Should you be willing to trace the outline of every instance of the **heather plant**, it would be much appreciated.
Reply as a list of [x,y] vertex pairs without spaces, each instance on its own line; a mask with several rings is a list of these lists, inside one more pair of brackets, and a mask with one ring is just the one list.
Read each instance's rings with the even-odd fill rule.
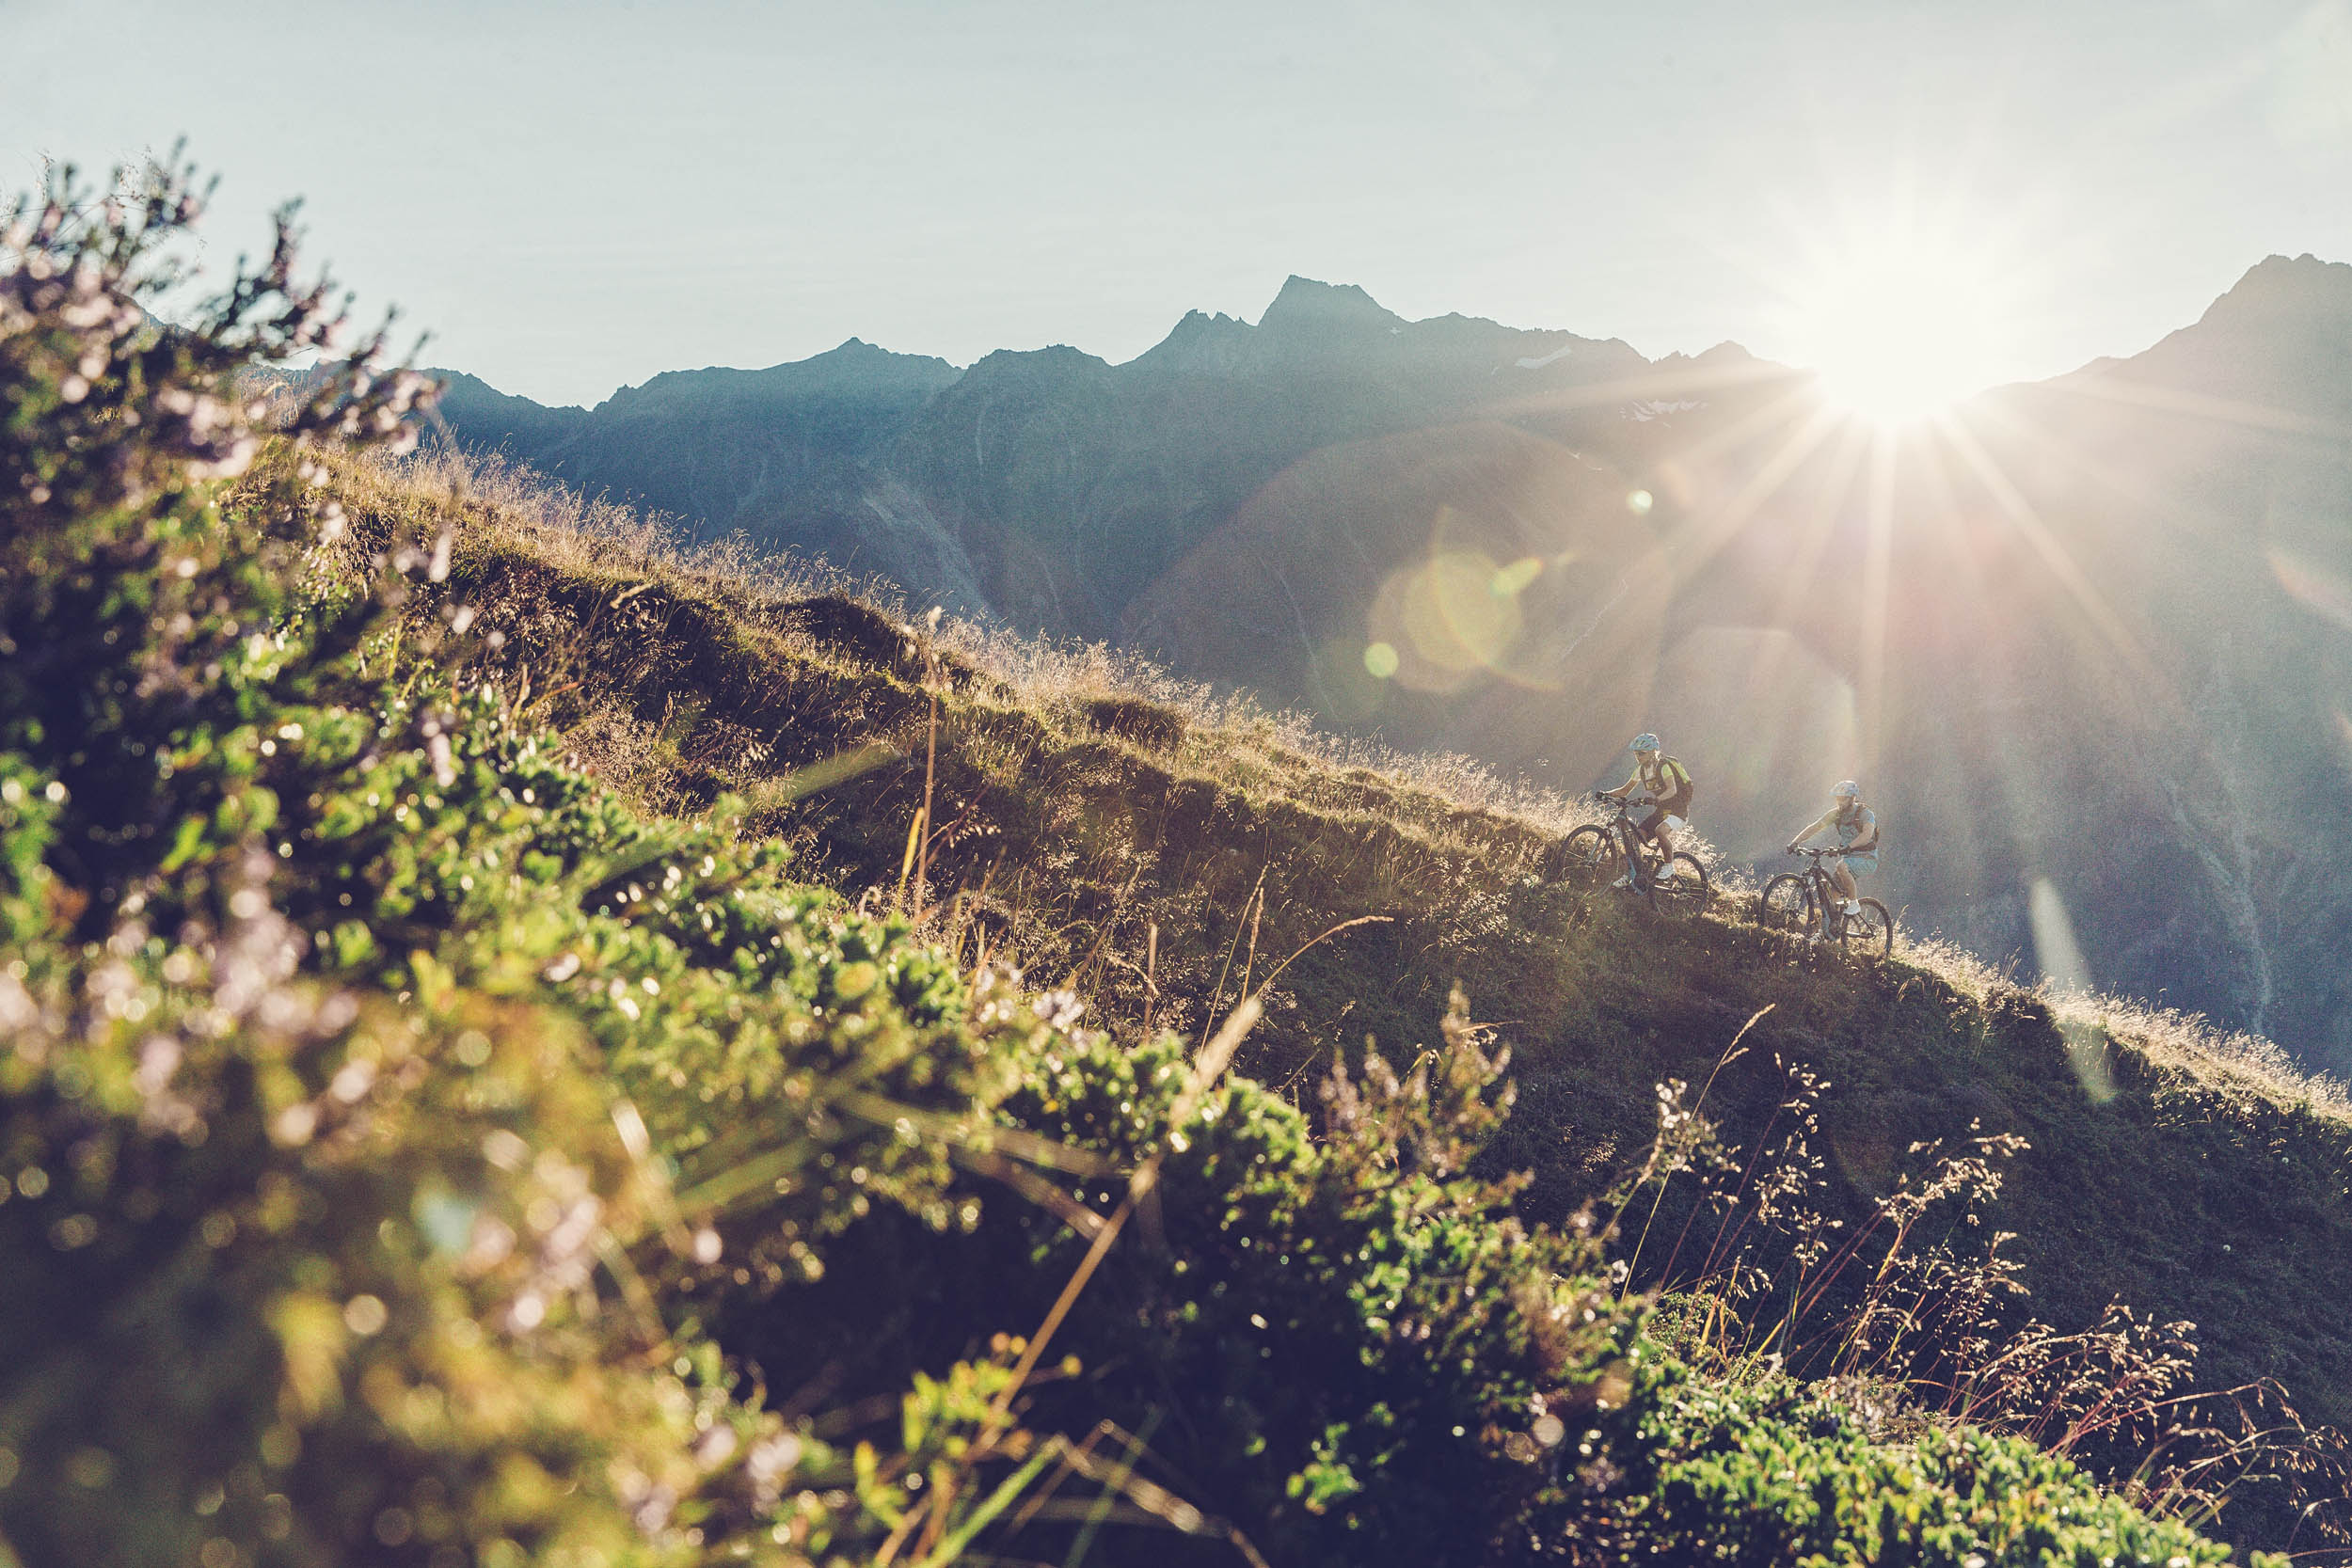
[[[1500,1063],[1457,1009],[1442,1042],[1400,1076],[1375,1052],[1323,1085],[1327,1136],[1252,1083],[1231,1081],[1171,1121],[1189,1080],[1172,1042],[1129,1053],[1089,1035],[1050,1052],[1004,1114],[1118,1165],[1156,1151],[1161,1180],[1135,1246],[1108,1256],[1056,1342],[1076,1353],[1070,1377],[1034,1389],[1031,1423],[1123,1436],[1139,1467],[1192,1503],[1191,1535],[1130,1536],[1121,1560],[1219,1561],[1234,1530],[1270,1562],[1343,1563],[1396,1551],[1428,1563],[1890,1560],[1953,1565],[2220,1563],[2230,1551],[2106,1493],[2075,1465],[2020,1438],[1932,1422],[1900,1435],[1829,1386],[1697,1370],[1649,1336],[1640,1302],[1619,1302],[1608,1227],[1527,1234],[1507,1216],[1512,1183],[1476,1177],[1477,1150],[1510,1109]],[[933,1246],[900,1218],[849,1237],[824,1282],[720,1292],[719,1338],[773,1376],[886,1386],[967,1340],[991,1306],[1041,1303],[1096,1235],[1116,1186],[1098,1178],[1072,1187],[1067,1203],[992,1211],[972,1234]],[[1043,1499],[1026,1516],[1036,1531],[1094,1513]]]
[[[1645,1362],[1614,1447],[1639,1466],[1620,1477],[1621,1499],[1593,1509],[1561,1557],[1581,1564],[1647,1560],[1756,1563],[1891,1562],[2012,1568],[2061,1563],[2076,1568],[2170,1568],[2228,1561],[2232,1553],[2174,1521],[2152,1518],[2094,1484],[2070,1463],[2017,1439],[1966,1429],[1931,1430],[1913,1442],[1884,1442],[1842,1403],[1799,1386],[1724,1387],[1661,1356]],[[2285,1560],[2256,1552],[2254,1563],[2279,1565]]]
[[[362,589],[305,571],[343,523],[304,452],[316,436],[396,438],[416,378],[377,369],[380,340],[272,408],[237,399],[241,372],[333,337],[324,286],[294,283],[291,231],[190,328],[160,326],[135,306],[178,278],[165,248],[199,212],[184,171],[163,170],[135,212],[91,206],[65,175],[9,228],[0,351],[8,530],[0,546],[0,1243],[17,1263],[0,1280],[0,1537],[37,1561],[665,1561],[723,1553],[799,1561],[889,1530],[868,1449],[835,1448],[764,1411],[706,1340],[665,1310],[664,1271],[718,1257],[717,1219],[761,1218],[737,1268],[820,1273],[822,1242],[877,1202],[915,1205],[934,1227],[956,1222],[937,1198],[947,1143],[977,1127],[1016,1044],[1052,1025],[1026,1008],[967,1021],[953,970],[905,935],[782,879],[780,850],[738,845],[724,824],[646,821],[556,756],[503,697],[403,651],[398,582],[446,571],[445,546],[404,546]],[[896,1449],[919,1465],[962,1446],[993,1372],[984,1364],[909,1393]],[[739,1132],[755,1104],[767,1162],[747,1180]]]
[[[1132,1225],[1133,1243],[1106,1258],[1061,1338],[1086,1370],[1038,1394],[1031,1419],[1079,1428],[1094,1417],[1156,1432],[1145,1462],[1195,1503],[1236,1520],[1271,1561],[1352,1561],[1375,1547],[1437,1562],[1506,1560],[1557,1468],[1555,1452],[1578,1413],[1623,1400],[1636,1314],[1613,1307],[1589,1241],[1524,1231],[1508,1214],[1512,1184],[1470,1176],[1471,1155],[1509,1103],[1499,1072],[1457,1008],[1442,1044],[1400,1076],[1375,1053],[1355,1074],[1336,1069],[1324,1085],[1323,1137],[1302,1114],[1248,1080],[1226,1082],[1182,1115],[1185,1059],[1168,1037],[1133,1051],[1093,1035],[1042,1058],[1002,1109],[1022,1127],[1121,1168],[1161,1151],[1154,1204]],[[1070,1192],[1086,1218],[1074,1226],[1042,1207],[998,1207],[961,1244],[937,1249],[906,1224],[873,1228],[821,1289],[754,1294],[721,1318],[720,1337],[771,1374],[806,1376],[832,1361],[885,1383],[899,1373],[889,1356],[941,1357],[975,1330],[960,1302],[1016,1302],[1042,1313],[1047,1289],[1073,1273],[1112,1193],[1100,1177]],[[859,1309],[923,1275],[925,1311],[897,1345],[880,1342]]]
[[[1617,1212],[1647,1213],[1614,1271],[1666,1298],[1653,1333],[1697,1364],[1736,1384],[1819,1386],[1818,1395],[1862,1413],[1861,1432],[1916,1439],[1963,1426],[2020,1436],[2042,1452],[2079,1463],[2150,1511],[2210,1528],[2229,1510],[2321,1547],[2352,1544],[2352,1471],[2339,1437],[2309,1427],[2272,1381],[2219,1391],[2197,1386],[2195,1323],[2147,1322],[2118,1301],[2091,1326],[2065,1333],[2022,1310],[2029,1292],[2003,1245],[2015,1238],[1993,1227],[2007,1164],[2027,1148],[2023,1137],[1971,1131],[1958,1149],[1934,1140],[1911,1146],[1907,1168],[1855,1224],[1830,1217],[1827,1166],[1814,1149],[1823,1082],[1803,1065],[1773,1059],[1784,1092],[1747,1150],[1730,1145],[1679,1080],[1660,1087],[1658,1138],[1649,1160],[1610,1198]],[[1643,1248],[1677,1181],[1680,1215],[1671,1247],[1644,1265]],[[1717,1062],[1718,1073],[1745,1053],[1737,1039]]]

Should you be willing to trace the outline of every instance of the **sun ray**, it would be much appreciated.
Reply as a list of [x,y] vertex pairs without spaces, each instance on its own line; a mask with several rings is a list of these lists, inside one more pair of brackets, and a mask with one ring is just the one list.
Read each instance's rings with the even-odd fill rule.
[[[1792,546],[1787,569],[1782,573],[1779,591],[1765,624],[1790,632],[1798,626],[1805,598],[1820,589],[1814,576],[1836,531],[1856,469],[1871,436],[1868,428],[1859,421],[1846,421],[1810,509]],[[1769,640],[1760,644],[1748,681],[1751,701],[1760,702],[1779,686],[1785,665],[1798,645],[1792,641]]]
[[[1981,748],[1948,760],[1964,772],[1971,764],[1986,767],[1998,806],[1989,813],[1971,813],[1963,817],[1972,835],[1997,833],[2009,839],[2009,861],[2029,865],[2042,863],[2042,847],[2032,826],[2039,819],[2030,808],[2032,795],[2010,725],[1987,721]],[[1950,554],[1949,571],[1941,579],[1964,598],[1971,625],[1982,625],[1992,601],[1980,559],[1968,544],[1969,520],[1942,442],[1924,442],[1913,474],[1933,507],[1932,517]],[[1989,676],[1987,660],[2000,657],[2005,677],[2007,646],[1994,639],[1976,638],[1952,651],[1958,657],[1938,664],[1937,674],[1945,681],[1964,679],[1974,688],[1979,712],[1997,711],[2006,702],[2010,682]],[[1979,842],[1956,846],[1955,866],[1974,866],[1985,857]],[[1948,689],[1943,700],[1948,711]]]
[[1896,434],[1890,427],[1878,425],[1871,441],[1857,684],[1857,764],[1864,772],[1874,772],[1883,745],[1886,657],[1891,588],[1896,473],[1898,451]]
[[2352,440],[2352,425],[2262,404],[2176,388],[2092,375],[2079,375],[2045,383],[2053,390],[2124,405],[2206,418],[2219,422],[2283,434],[2317,436],[2332,442]]
[[2038,453],[2066,466],[2074,473],[2108,488],[2127,502],[2166,515],[2168,521],[2184,521],[2185,513],[2168,492],[2140,479],[2135,472],[2095,460],[2075,444],[2054,439],[2035,423],[2017,417],[1998,396],[1972,400],[1968,406],[1969,418],[1994,429],[1998,434],[2035,448]]
[[1936,419],[1933,428],[1966,463],[2000,511],[2028,544],[2118,658],[2153,691],[2169,691],[2169,684],[2131,631],[2017,486],[1954,412]]
[[1796,624],[1804,597],[1818,589],[1814,577],[1836,527],[1851,481],[1873,435],[1861,421],[1849,421],[1843,430],[1813,507],[1792,546],[1788,566],[1771,615],[1771,625],[1787,627]]
[[[2143,481],[2137,474],[2095,460],[2074,443],[2055,439],[2032,423],[2015,417],[1996,400],[1979,399],[1967,405],[1968,417],[2029,448],[2038,455],[2063,466],[2070,472],[2104,487],[2135,509],[2142,520],[2162,523],[2188,543],[2188,547],[2202,548],[2201,518],[2166,489]],[[2157,694],[2169,700],[2172,697],[2169,688]],[[2185,709],[2176,715],[2185,720]]]
[[1501,420],[1653,400],[1674,400],[1692,393],[1717,392],[1740,388],[1793,382],[1801,383],[1774,401],[1782,404],[1804,402],[1808,390],[1788,367],[1750,359],[1722,365],[1695,366],[1548,389],[1501,395],[1481,404],[1479,413]]
[[1819,405],[1809,387],[1800,382],[1787,391],[1675,452],[1674,462],[1688,468],[1742,445],[1762,434],[1794,425],[1801,411]]
[[1757,509],[1780,488],[1821,442],[1846,423],[1847,416],[1834,408],[1817,407],[1814,413],[1792,431],[1775,452],[1756,469],[1738,492],[1719,508],[1695,515],[1667,549],[1671,567],[1678,580],[1687,582],[1698,575],[1748,522]]
[[[1927,442],[1919,467],[1919,481],[1936,508],[1936,521],[1950,553],[1950,569],[1945,578],[1963,594],[1970,621],[1981,623],[1988,602],[1983,563],[1969,546],[1969,523],[1941,442]],[[2024,823],[2026,798],[2005,736],[1958,765],[1993,763],[1993,784],[2002,797],[2002,806],[1992,816],[1995,823]],[[1980,713],[2000,700],[1985,669],[1990,656],[1982,639],[1968,647],[1965,657],[1942,667],[1948,678],[1965,669]],[[1972,842],[1962,847],[1961,865],[1975,865],[1983,852]],[[1961,816],[1972,834],[1983,833],[1983,813]]]

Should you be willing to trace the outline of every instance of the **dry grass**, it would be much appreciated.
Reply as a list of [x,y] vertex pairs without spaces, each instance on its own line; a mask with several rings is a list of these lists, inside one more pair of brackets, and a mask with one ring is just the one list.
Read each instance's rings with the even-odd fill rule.
[[2134,1046],[2160,1063],[2188,1069],[2203,1078],[2290,1105],[2305,1104],[2316,1112],[2352,1122],[2352,1092],[2341,1082],[2325,1074],[2304,1072],[2282,1047],[2263,1036],[2220,1028],[2201,1015],[2076,990],[2060,990],[2045,986],[2037,990],[2063,1028],[2090,1028]]
[[2245,1092],[2289,1108],[2299,1106],[2352,1124],[2352,1090],[2330,1075],[2304,1070],[2280,1044],[2257,1034],[2223,1028],[2201,1015],[2049,983],[2020,985],[2014,972],[2014,960],[1998,966],[1942,937],[1899,939],[1899,960],[1933,974],[1980,1003],[1993,1004],[2005,994],[2031,995],[2048,1007],[2062,1031],[2093,1033],[2132,1047],[2161,1065],[2185,1070],[2221,1089]]
[[[826,594],[857,599],[914,630],[927,613],[886,578],[847,575],[819,561],[759,552],[742,536],[695,545],[676,520],[599,496],[589,498],[501,454],[474,454],[439,443],[402,459],[373,453],[334,458],[342,493],[387,511],[412,506],[420,495],[453,509],[474,506],[494,513],[505,531],[550,565],[587,576],[649,575],[739,602],[780,604]],[[1463,809],[1509,816],[1553,834],[1593,818],[1593,813],[1556,792],[1498,776],[1482,762],[1461,754],[1402,752],[1373,738],[1332,734],[1305,713],[1268,709],[1248,691],[1184,679],[1136,654],[1103,643],[1024,636],[985,621],[944,613],[926,641],[1001,682],[1028,704],[1069,705],[1112,697],[1167,707],[1222,753],[1255,754],[1267,768],[1366,770]]]

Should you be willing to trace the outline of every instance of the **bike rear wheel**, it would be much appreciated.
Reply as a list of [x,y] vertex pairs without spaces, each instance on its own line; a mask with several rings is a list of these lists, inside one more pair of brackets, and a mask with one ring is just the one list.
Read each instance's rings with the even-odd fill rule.
[[1594,886],[1615,878],[1622,871],[1622,858],[1613,836],[1601,826],[1589,824],[1576,829],[1558,846],[1554,855],[1558,879],[1575,886]]
[[1874,898],[1859,899],[1860,912],[1844,916],[1840,941],[1844,951],[1870,962],[1883,961],[1891,953],[1893,924],[1891,916],[1883,904]]
[[1813,929],[1820,918],[1820,912],[1806,878],[1800,873],[1777,874],[1768,880],[1759,898],[1758,922],[1767,929],[1791,935],[1803,935]]
[[1661,883],[1653,879],[1649,886],[1649,897],[1653,908],[1662,912],[1682,916],[1697,912],[1708,903],[1709,888],[1706,870],[1696,859],[1685,852],[1671,856],[1672,879]]

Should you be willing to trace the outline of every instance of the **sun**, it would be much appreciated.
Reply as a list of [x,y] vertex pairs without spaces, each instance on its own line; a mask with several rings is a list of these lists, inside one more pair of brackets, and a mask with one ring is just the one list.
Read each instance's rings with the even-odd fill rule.
[[1860,417],[1890,426],[1924,419],[1977,392],[2016,377],[2020,308],[2017,268],[1998,249],[1963,232],[1935,230],[1891,220],[1880,226],[1852,225],[1833,243],[1808,245],[1811,255],[1788,290],[1783,334],[1795,361],[1818,372],[1824,396]]

